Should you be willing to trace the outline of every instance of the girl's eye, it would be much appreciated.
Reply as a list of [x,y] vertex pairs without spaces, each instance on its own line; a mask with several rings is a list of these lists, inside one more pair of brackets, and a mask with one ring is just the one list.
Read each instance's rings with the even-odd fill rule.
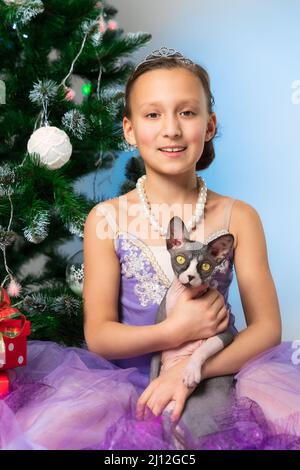
[[176,258],[176,262],[181,265],[185,263],[185,257],[181,255],[178,255]]
[[[159,113],[149,113],[149,114],[145,116],[147,117],[151,117],[149,116],[153,117],[154,115],[154,119],[158,114]],[[188,115],[195,115],[195,113],[191,111],[185,111],[181,112],[185,114],[187,113],[191,113]]]
[[195,113],[191,111],[183,111],[183,113],[192,113],[190,114],[195,115]]

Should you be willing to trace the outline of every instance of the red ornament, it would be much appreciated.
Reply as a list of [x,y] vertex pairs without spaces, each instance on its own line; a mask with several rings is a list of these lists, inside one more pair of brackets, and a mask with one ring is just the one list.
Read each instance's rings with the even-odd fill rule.
[[69,88],[67,88],[66,91],[65,99],[68,101],[73,101],[75,97],[76,93],[73,89]]
[[109,20],[107,24],[108,28],[108,29],[113,30],[117,30],[118,28],[118,24],[117,22],[113,20]]

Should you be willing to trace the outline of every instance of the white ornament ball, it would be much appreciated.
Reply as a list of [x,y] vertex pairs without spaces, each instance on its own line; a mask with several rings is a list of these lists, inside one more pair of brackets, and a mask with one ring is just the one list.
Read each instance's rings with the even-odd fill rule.
[[31,136],[27,145],[28,154],[38,154],[42,163],[44,163],[48,168],[52,170],[60,168],[70,159],[72,152],[72,146],[69,137],[64,131],[52,126],[38,128]]

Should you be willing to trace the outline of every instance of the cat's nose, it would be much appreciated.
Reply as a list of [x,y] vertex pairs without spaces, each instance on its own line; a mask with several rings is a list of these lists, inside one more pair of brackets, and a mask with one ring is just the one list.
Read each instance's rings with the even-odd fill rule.
[[188,275],[189,282],[195,278],[196,277],[192,275]]

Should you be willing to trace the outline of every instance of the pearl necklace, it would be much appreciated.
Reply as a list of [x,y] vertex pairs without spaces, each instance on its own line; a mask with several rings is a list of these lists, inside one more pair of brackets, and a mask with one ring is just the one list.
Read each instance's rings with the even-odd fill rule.
[[[142,205],[145,216],[153,227],[155,231],[159,231],[162,236],[167,236],[167,230],[162,227],[159,223],[155,216],[151,212],[150,204],[147,199],[144,187],[144,182],[146,178],[146,175],[141,176],[136,183],[136,187],[138,194],[138,196]],[[197,175],[198,196],[195,213],[191,218],[186,225],[187,230],[189,234],[193,230],[201,219],[204,213],[204,209],[206,201],[207,195],[207,188],[205,182],[203,178]]]

